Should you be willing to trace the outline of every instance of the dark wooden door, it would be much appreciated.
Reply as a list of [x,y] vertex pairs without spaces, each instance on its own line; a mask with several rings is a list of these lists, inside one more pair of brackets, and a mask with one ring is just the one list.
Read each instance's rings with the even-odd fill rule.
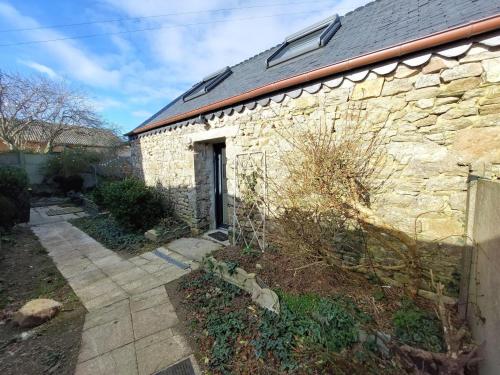
[[215,217],[216,227],[220,227],[224,225],[224,210],[223,212],[224,199],[225,171],[224,164],[223,151],[225,148],[225,143],[219,144],[214,144],[213,148],[214,150],[214,182],[215,204]]

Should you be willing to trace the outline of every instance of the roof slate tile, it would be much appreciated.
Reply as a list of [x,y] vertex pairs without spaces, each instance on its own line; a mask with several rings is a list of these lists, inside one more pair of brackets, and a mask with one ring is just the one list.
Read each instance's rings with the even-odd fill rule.
[[333,64],[378,50],[419,38],[441,31],[494,15],[500,14],[500,0],[376,0],[341,17],[341,27],[326,46],[322,48],[266,69],[266,60],[279,46],[271,48],[232,67],[233,74],[208,93],[185,103],[180,96],[153,116],[138,126],[138,128],[153,122],[184,113],[227,98],[235,96],[259,87],[315,69]]

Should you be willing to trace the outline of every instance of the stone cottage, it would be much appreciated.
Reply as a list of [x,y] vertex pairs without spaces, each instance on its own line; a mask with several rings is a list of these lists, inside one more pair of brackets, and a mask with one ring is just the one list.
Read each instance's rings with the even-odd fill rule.
[[384,128],[384,148],[393,173],[387,174],[384,188],[374,200],[374,210],[402,231],[419,234],[424,239],[443,241],[454,245],[462,243],[465,224],[468,181],[472,174],[494,179],[500,178],[500,2],[488,0],[417,1],[413,0],[377,0],[340,17],[336,15],[289,36],[283,43],[233,66],[225,68],[205,78],[129,133],[135,172],[149,184],[167,188],[178,215],[200,231],[237,224],[233,213],[234,197],[239,195],[238,168],[254,167],[263,170],[267,179],[280,173],[279,156],[284,144],[275,130],[280,126],[294,127],[298,123],[319,118],[321,112],[331,116],[358,102],[366,113],[366,126],[372,129]]

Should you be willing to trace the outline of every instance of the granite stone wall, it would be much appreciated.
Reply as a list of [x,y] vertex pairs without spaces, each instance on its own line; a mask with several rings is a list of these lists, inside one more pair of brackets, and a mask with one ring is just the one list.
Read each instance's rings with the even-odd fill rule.
[[336,121],[341,127],[349,106],[358,105],[366,116],[366,132],[381,131],[386,166],[379,178],[384,181],[383,188],[371,200],[374,208],[379,215],[403,231],[417,234],[419,240],[447,245],[437,266],[450,280],[460,257],[460,247],[463,240],[468,176],[474,174],[493,179],[500,178],[500,48],[475,45],[463,55],[452,58],[434,55],[424,65],[414,68],[401,64],[385,77],[371,71],[362,82],[345,81],[339,87],[331,88],[324,85],[314,95],[305,91],[297,98],[286,97],[279,103],[271,101],[264,106],[257,104],[254,109],[213,118],[205,124],[194,124],[133,140],[132,155],[136,174],[143,177],[147,184],[161,186],[168,191],[179,216],[196,228],[204,229],[211,225],[210,195],[209,148],[203,141],[193,143],[192,139],[200,139],[199,133],[209,133],[215,129],[234,127],[238,130],[226,137],[228,190],[231,195],[235,186],[233,165],[236,154],[264,150],[267,157],[267,173],[269,179],[279,179],[282,172],[279,155],[291,148],[280,134],[280,129],[298,129],[305,124],[315,126],[321,121]]

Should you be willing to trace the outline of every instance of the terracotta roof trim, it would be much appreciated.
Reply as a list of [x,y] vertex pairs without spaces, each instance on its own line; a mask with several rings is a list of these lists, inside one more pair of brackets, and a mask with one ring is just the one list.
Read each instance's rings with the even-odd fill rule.
[[[162,127],[176,123],[179,127],[189,123],[199,122],[200,118],[193,118],[209,112],[217,111],[214,116],[223,115],[220,109],[244,102],[248,100],[295,86],[301,85],[337,74],[361,68],[433,48],[466,39],[500,29],[500,13],[496,15],[439,32],[420,38],[337,63],[294,76],[259,87],[238,95],[221,100],[199,108],[151,123],[128,133],[126,135],[133,136]],[[368,74],[370,70],[382,75],[388,74],[397,67],[399,61],[393,61],[389,63],[349,74],[347,78],[356,82],[364,79]],[[436,53],[446,57],[457,56],[467,52],[472,43],[467,43],[445,49]],[[420,66],[431,58],[431,52],[401,61],[408,66]],[[498,36],[485,38],[482,43],[488,46],[500,45]],[[328,81],[324,83],[329,87]],[[344,77],[339,77],[342,82]],[[330,81],[338,80],[337,77]]]

